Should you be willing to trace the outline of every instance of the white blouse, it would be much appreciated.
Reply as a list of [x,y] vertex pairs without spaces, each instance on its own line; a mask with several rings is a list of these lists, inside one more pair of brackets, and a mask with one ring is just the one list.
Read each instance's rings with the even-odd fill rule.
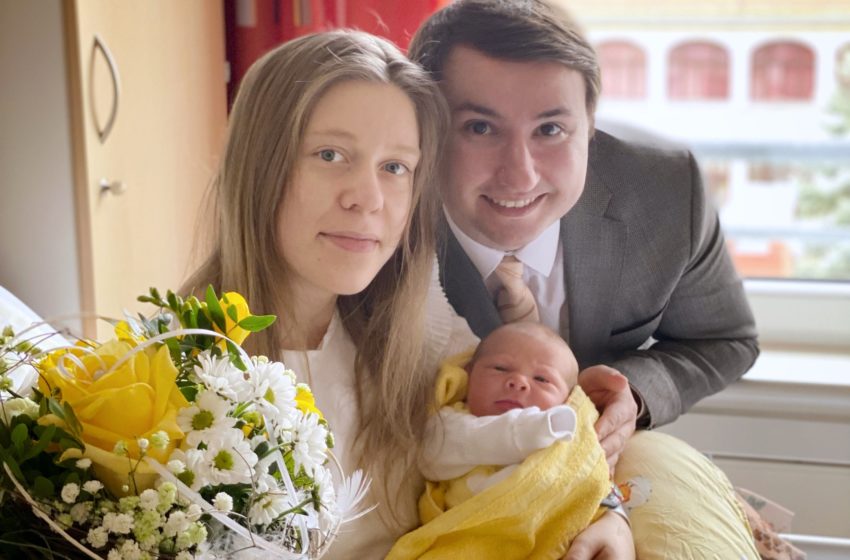
[[[336,312],[324,337],[317,349],[306,351],[283,351],[284,363],[295,372],[300,382],[310,383],[318,406],[327,420],[335,439],[334,452],[347,476],[359,467],[354,463],[352,447],[357,429],[357,410],[354,369],[355,347]],[[414,496],[418,497],[424,487],[424,480],[420,477],[404,479],[408,491],[403,491],[400,505],[401,515],[398,526],[391,528],[382,523],[377,509],[350,523],[341,526],[339,534],[324,558],[331,560],[355,558],[364,559],[383,558],[405,529],[418,525],[417,505]],[[447,300],[439,281],[435,266],[428,295],[426,317],[426,362],[435,373],[440,362],[447,357],[470,348],[478,341],[463,318],[457,316]],[[367,506],[377,503],[377,499],[370,496],[366,501]],[[380,485],[374,480],[373,488]]]

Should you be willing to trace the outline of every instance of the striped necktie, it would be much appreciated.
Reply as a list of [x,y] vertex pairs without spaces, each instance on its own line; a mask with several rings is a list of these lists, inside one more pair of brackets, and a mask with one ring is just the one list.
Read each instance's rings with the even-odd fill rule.
[[506,255],[494,271],[503,285],[496,295],[496,304],[501,318],[506,323],[524,320],[529,321],[539,322],[539,314],[536,302],[530,289],[523,279],[523,263],[511,255]]

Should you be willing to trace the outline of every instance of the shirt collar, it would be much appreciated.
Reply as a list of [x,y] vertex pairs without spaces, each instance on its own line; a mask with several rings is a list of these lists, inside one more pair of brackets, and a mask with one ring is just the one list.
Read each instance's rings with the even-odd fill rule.
[[444,213],[449,226],[459,243],[483,278],[488,278],[498,265],[506,254],[512,254],[524,264],[543,276],[548,277],[552,270],[556,259],[560,234],[560,221],[556,220],[537,237],[525,246],[516,251],[509,253],[486,246],[474,240],[463,232],[453,221],[444,207]]

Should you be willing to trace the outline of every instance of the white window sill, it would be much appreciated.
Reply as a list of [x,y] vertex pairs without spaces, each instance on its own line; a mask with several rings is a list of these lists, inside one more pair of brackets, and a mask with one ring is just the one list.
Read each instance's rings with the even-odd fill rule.
[[780,350],[776,349],[769,349],[762,352],[752,369],[744,376],[743,380],[752,381],[790,383],[841,386],[850,386],[850,353],[834,353]]

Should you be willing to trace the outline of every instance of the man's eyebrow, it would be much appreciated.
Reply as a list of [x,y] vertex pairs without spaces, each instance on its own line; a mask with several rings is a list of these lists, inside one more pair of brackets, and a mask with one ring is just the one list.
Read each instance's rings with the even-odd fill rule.
[[487,107],[470,102],[464,102],[453,108],[452,112],[463,112],[465,111],[478,113],[485,116],[496,117],[500,116],[498,112]]
[[[463,102],[454,108],[452,112],[461,112],[468,111],[495,118],[501,116],[498,112],[488,107],[469,102]],[[569,108],[562,106],[558,106],[539,113],[535,116],[535,120],[540,120],[554,117],[563,116],[570,117],[573,113]]]

